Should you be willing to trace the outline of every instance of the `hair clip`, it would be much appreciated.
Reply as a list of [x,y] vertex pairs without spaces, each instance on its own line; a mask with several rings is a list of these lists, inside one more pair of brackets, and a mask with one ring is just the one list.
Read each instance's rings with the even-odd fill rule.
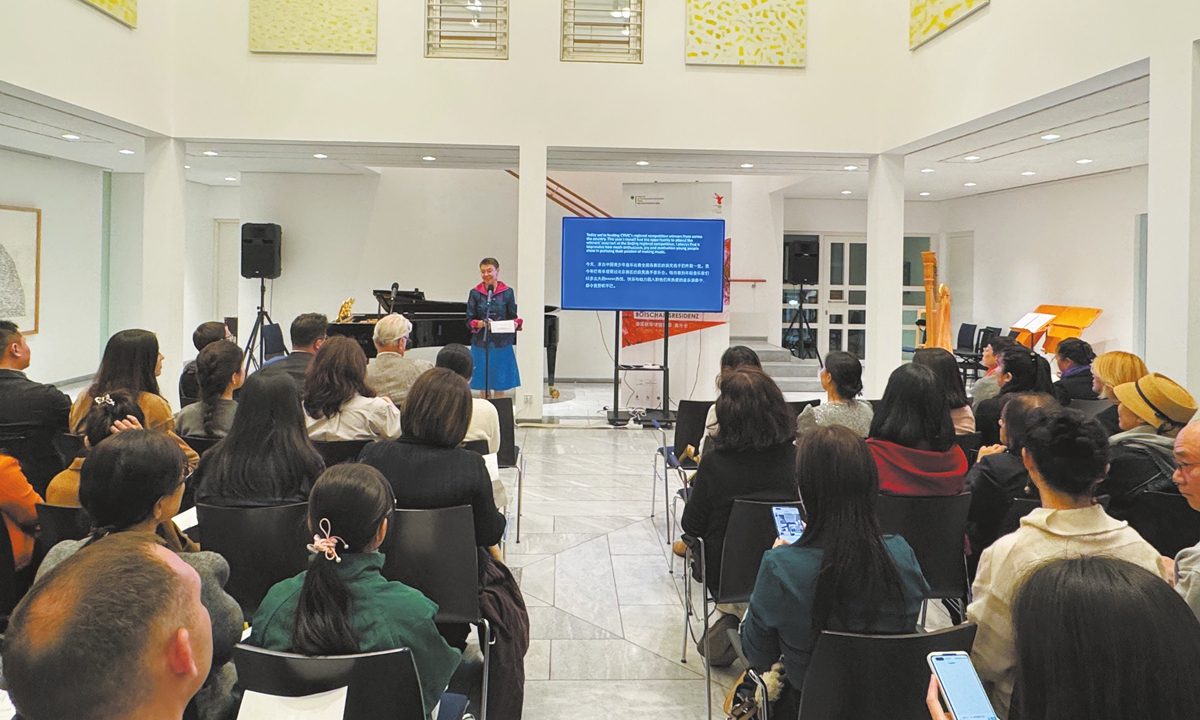
[[324,539],[318,535],[313,535],[313,543],[308,545],[307,548],[311,553],[324,553],[326,559],[340,563],[341,559],[337,552],[337,542],[342,542],[343,546],[348,549],[348,544],[340,537],[331,535],[331,527],[328,519],[322,518],[319,524],[319,528],[325,535]]
[[115,406],[115,402],[108,393],[104,395],[96,398],[95,397],[94,401],[96,405],[102,405],[106,404],[110,406]]

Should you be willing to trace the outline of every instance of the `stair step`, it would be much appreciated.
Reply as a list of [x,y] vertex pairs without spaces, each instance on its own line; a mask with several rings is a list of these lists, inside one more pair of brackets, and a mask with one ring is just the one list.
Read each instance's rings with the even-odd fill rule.
[[819,379],[815,378],[787,377],[776,377],[775,380],[781,391],[786,392],[809,392],[818,393],[823,392]]
[[817,378],[820,370],[819,365],[814,361],[797,361],[793,362],[763,362],[763,370],[773,378],[794,377]]

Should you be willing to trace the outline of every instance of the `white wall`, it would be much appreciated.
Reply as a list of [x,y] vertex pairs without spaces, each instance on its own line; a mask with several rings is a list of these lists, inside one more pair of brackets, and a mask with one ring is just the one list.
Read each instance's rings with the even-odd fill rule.
[[33,359],[28,374],[32,379],[43,382],[55,382],[91,374],[98,364],[100,343],[102,203],[103,179],[100,169],[80,164],[0,150],[0,205],[42,209],[40,300],[39,333],[28,337]]
[[[142,327],[143,214],[144,208],[144,190],[143,175],[139,173],[114,173],[112,177],[109,266],[109,315],[108,322],[110,335],[125,329]],[[107,338],[102,338],[101,343],[107,342]]]
[[[221,319],[217,299],[218,253],[240,252],[240,245],[218,248],[215,222],[220,219],[238,220],[240,213],[240,190],[234,187],[217,187],[196,183],[187,183],[185,196],[186,206],[185,213],[186,219],[184,285],[184,337],[179,357],[185,361],[194,357],[196,352],[190,339],[193,329],[201,323]],[[226,282],[234,282],[239,268],[225,263]]]

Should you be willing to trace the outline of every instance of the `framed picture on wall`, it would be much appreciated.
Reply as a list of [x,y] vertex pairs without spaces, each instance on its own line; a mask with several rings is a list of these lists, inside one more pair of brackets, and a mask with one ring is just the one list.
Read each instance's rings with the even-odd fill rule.
[[40,297],[40,268],[41,210],[0,205],[0,318],[17,323],[24,335],[32,335],[38,332]]

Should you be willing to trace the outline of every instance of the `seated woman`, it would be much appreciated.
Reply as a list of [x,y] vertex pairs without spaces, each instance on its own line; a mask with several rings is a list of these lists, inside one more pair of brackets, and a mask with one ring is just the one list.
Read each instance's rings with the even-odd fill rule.
[[400,413],[390,399],[377,397],[375,392],[365,382],[367,358],[355,339],[342,336],[329,337],[309,365],[305,381],[303,405],[307,415],[308,435],[314,441],[335,441],[389,439],[398,437],[401,432]]
[[742,367],[722,373],[721,394],[715,402],[722,429],[713,439],[713,449],[705,453],[691,484],[691,491],[680,521],[681,528],[687,536],[704,539],[707,577],[711,587],[716,588],[720,576],[721,556],[727,523],[735,499],[794,501],[798,499],[795,482],[794,416],[775,382],[759,368]]
[[1067,409],[1042,416],[1025,435],[1023,459],[1033,484],[1038,488],[1042,506],[1022,519],[1020,529],[999,539],[982,553],[972,590],[973,600],[967,610],[968,618],[979,625],[971,657],[995,707],[1003,716],[1010,704],[1017,667],[1011,612],[1012,604],[1023,578],[1046,561],[1062,557],[1105,555],[1128,560],[1166,579],[1159,553],[1123,521],[1113,520],[1095,500],[1095,487],[1104,476],[1108,460],[1107,435],[1098,423],[1077,411]]
[[983,349],[980,363],[987,371],[984,377],[977,379],[971,389],[972,409],[977,412],[979,403],[996,396],[999,392],[999,387],[996,376],[999,359],[1005,352],[1018,346],[1015,340],[1006,336],[994,336]]
[[0,514],[3,518],[12,547],[15,569],[17,573],[18,597],[30,586],[33,571],[30,567],[38,528],[37,504],[43,501],[27,480],[17,459],[0,450]]
[[1053,394],[1051,371],[1048,361],[1039,354],[1020,345],[1002,354],[997,366],[996,376],[1000,391],[997,396],[979,403],[975,408],[976,430],[980,433],[982,446],[999,444],[999,420],[1003,406],[1016,393],[1032,392]]
[[253,620],[248,644],[272,650],[322,656],[410,648],[419,673],[426,716],[433,710],[461,659],[461,653],[447,644],[433,622],[438,606],[412,587],[383,578],[384,555],[378,550],[386,536],[394,504],[391,488],[376,469],[360,464],[342,464],[326,470],[313,486],[308,505],[308,527],[314,536],[309,570],[273,586],[260,605]]
[[946,396],[955,433],[960,435],[975,433],[975,419],[957,361],[953,354],[941,348],[932,347],[919,349],[914,352],[912,363],[922,365],[932,370],[936,375],[943,394]]
[[[244,625],[240,605],[223,589],[229,575],[229,565],[218,553],[180,548],[181,534],[170,519],[178,512],[184,490],[185,460],[176,443],[163,433],[144,430],[125,430],[99,444],[91,450],[81,472],[80,499],[96,527],[87,539],[63,541],[51,548],[38,571],[39,577],[76,552],[83,550],[92,542],[111,533],[126,532],[158,533],[160,541],[196,570],[201,580],[201,599],[211,618],[213,651],[212,668],[207,683],[195,697],[203,719],[225,717],[232,704],[229,694],[234,678],[230,660],[234,644],[239,641]],[[171,528],[164,539],[164,527]]]
[[799,696],[813,649],[822,630],[879,634],[914,633],[922,599],[930,591],[911,547],[902,537],[881,534],[875,508],[879,479],[873,458],[864,441],[844,426],[819,427],[797,438],[796,481],[807,511],[807,522],[800,540],[789,546],[778,540],[775,547],[764,554],[741,630],[743,653],[754,667],[765,671],[782,656],[787,678],[780,699],[770,711],[771,717],[794,718],[798,712]]
[[1069,406],[1072,399],[1095,400],[1100,397],[1095,390],[1092,364],[1096,356],[1090,344],[1078,338],[1068,338],[1061,341],[1056,349],[1056,362],[1061,378],[1053,384],[1053,394],[1062,406]]
[[1038,499],[1037,490],[1032,485],[1022,457],[1025,437],[1029,430],[1045,413],[1062,409],[1050,395],[1035,393],[1016,394],[1004,407],[1000,423],[1001,445],[988,446],[980,449],[977,461],[966,474],[965,490],[972,493],[968,522],[968,535],[971,553],[968,561],[973,568],[978,562],[979,554],[996,540],[1003,522],[1014,499]]
[[210,505],[244,507],[272,506],[306,502],[312,484],[325,468],[323,460],[308,438],[303,410],[292,379],[284,373],[272,374],[257,373],[250,376],[241,390],[239,406],[229,433],[203,456],[192,479],[196,502]]
[[1136,382],[1149,374],[1149,370],[1139,357],[1131,353],[1119,351],[1112,351],[1099,356],[1092,362],[1093,390],[1098,397],[1113,401],[1113,405],[1098,413],[1095,417],[1108,431],[1111,436],[1121,432],[1116,399],[1112,389],[1119,385]]
[[195,363],[199,389],[199,400],[180,411],[175,420],[175,430],[178,435],[213,438],[226,436],[232,426],[237,405],[233,398],[234,392],[242,386],[245,376],[242,366],[243,352],[236,344],[227,340],[221,340],[209,344],[202,349]]
[[916,496],[950,496],[962,493],[967,465],[965,454],[955,443],[955,435],[946,398],[933,371],[918,364],[905,364],[893,371],[875,414],[867,443],[875,458],[880,480],[880,493],[887,495]]
[[123,390],[115,390],[96,399],[91,409],[84,418],[83,426],[85,445],[83,453],[74,459],[71,465],[54,477],[47,488],[45,503],[53,505],[72,507],[80,507],[79,495],[80,475],[82,466],[89,450],[96,447],[99,443],[114,434],[114,424],[120,421],[129,422],[136,421],[137,425],[144,426],[144,416],[133,394]]
[[873,409],[870,403],[856,399],[862,391],[862,366],[857,357],[848,352],[836,351],[826,355],[824,368],[819,375],[822,388],[827,392],[827,402],[817,406],[807,405],[797,418],[797,434],[802,434],[818,426],[841,425],[850,428],[861,437],[867,437],[873,417]]
[[[499,416],[495,406],[485,398],[473,398],[470,422],[463,441],[468,442],[486,439],[489,453],[497,453],[500,447],[501,440]],[[466,346],[459,344],[448,344],[436,356],[436,367],[449,369],[457,373],[469,381],[473,376],[474,362],[471,352]]]
[[1196,402],[1188,391],[1164,375],[1153,373],[1133,383],[1119,385],[1113,390],[1118,402],[1117,408],[1121,432],[1110,437],[1110,467],[1106,478],[1099,486],[1098,493],[1110,495],[1109,512],[1118,519],[1130,519],[1138,498],[1145,491],[1176,492],[1172,477],[1175,471],[1174,439],[1197,412]]
[[[754,349],[744,346],[738,345],[727,348],[721,356],[720,365],[720,370],[715,382],[719,394],[721,389],[721,378],[726,371],[743,367],[762,369],[761,361]],[[716,402],[709,408],[705,421],[706,430],[701,442],[701,447],[696,450],[701,453],[708,451],[712,446],[711,440],[719,431]]]
[[145,429],[167,433],[185,455],[189,472],[194,471],[199,459],[199,455],[174,433],[174,414],[168,401],[161,396],[157,378],[161,374],[163,359],[156,336],[147,330],[131,329],[115,333],[107,343],[98,369],[91,386],[77,397],[71,409],[69,423],[72,433],[81,433],[84,418],[90,410],[96,398],[110,394],[113,390],[125,390],[133,395],[142,411]]

